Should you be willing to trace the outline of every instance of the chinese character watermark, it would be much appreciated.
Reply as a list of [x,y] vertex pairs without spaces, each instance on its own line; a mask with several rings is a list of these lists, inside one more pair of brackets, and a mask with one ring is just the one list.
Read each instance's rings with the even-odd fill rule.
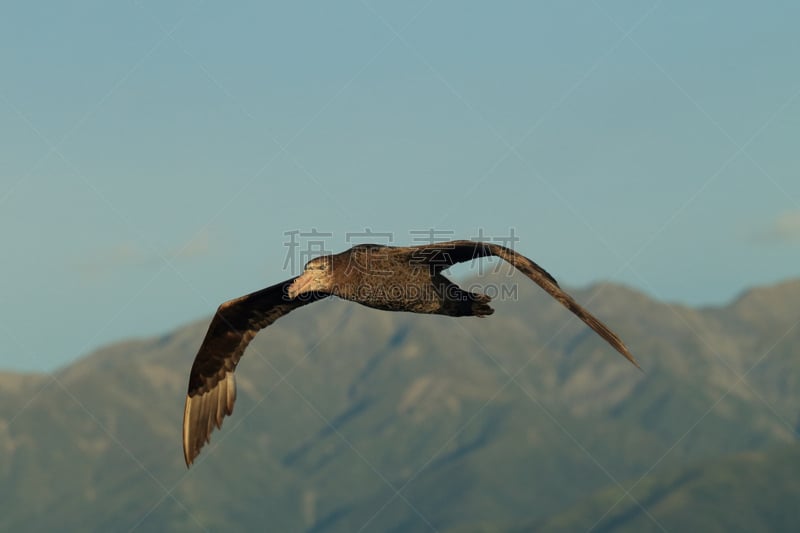
[[[456,232],[452,230],[432,228],[408,230],[408,235],[416,250],[413,251],[409,266],[413,268],[433,268],[437,271],[444,270],[455,264],[469,262],[470,269],[477,269],[477,275],[481,276],[487,273],[499,274],[505,261],[486,255],[477,245],[474,250],[452,244]],[[396,241],[396,233],[389,231],[376,231],[366,226],[363,231],[345,233],[344,242],[351,246],[345,276],[357,272],[376,276],[390,276],[394,273],[386,268],[389,254]],[[296,229],[284,232],[286,252],[283,268],[295,275],[299,274],[308,261],[320,256],[332,254],[331,246],[334,239],[334,233],[313,227],[309,230]],[[474,242],[495,243],[513,251],[520,238],[512,226],[505,235],[488,235],[482,227],[469,240]],[[483,287],[494,292],[493,297],[516,298],[516,288],[493,286]],[[515,270],[512,265],[507,265],[506,276],[512,276]]]
[[303,232],[299,230],[293,230],[284,232],[284,236],[288,237],[288,242],[284,242],[284,246],[288,248],[283,267],[284,271],[288,268],[292,275],[298,274],[301,269],[300,265],[304,265],[310,260],[323,255],[328,255],[333,253],[327,249],[325,239],[329,239],[333,237],[333,232],[319,232],[316,228],[312,228],[310,232]]

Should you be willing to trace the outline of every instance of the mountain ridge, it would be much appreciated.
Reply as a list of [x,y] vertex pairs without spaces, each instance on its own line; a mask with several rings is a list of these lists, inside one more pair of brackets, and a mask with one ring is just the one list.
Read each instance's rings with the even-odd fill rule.
[[[642,375],[544,293],[522,279],[515,301],[495,300],[496,315],[484,320],[380,312],[333,299],[296,311],[255,337],[237,371],[239,395],[234,413],[216,433],[191,470],[184,469],[180,445],[180,423],[189,368],[207,327],[207,320],[196,321],[153,338],[130,340],[101,348],[52,374],[0,378],[0,490],[11,497],[0,499],[0,527],[24,530],[91,528],[109,530],[246,530],[266,524],[283,531],[354,531],[370,521],[365,531],[428,530],[426,520],[440,530],[484,524],[543,524],[562,515],[594,511],[580,502],[616,485],[612,479],[632,483],[659,460],[649,478],[745,452],[765,453],[794,443],[800,402],[800,333],[786,325],[800,319],[800,281],[715,309],[694,309],[658,302],[632,289],[606,283],[572,291],[576,298],[621,335],[646,368]],[[782,315],[740,313],[742,306],[760,308],[771,297]]]

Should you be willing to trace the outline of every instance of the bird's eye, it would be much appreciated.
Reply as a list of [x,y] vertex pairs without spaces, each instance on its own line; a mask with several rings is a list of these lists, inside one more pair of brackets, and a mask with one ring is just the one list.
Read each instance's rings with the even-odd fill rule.
[[307,263],[305,270],[328,270],[329,266],[327,261],[315,261]]

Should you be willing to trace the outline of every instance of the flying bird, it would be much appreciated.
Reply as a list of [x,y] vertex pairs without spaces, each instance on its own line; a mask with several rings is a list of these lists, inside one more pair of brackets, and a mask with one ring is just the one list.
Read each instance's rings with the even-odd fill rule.
[[463,290],[444,276],[442,271],[455,264],[486,256],[497,256],[512,265],[577,316],[635,366],[642,369],[620,338],[560,288],[555,279],[536,263],[511,249],[497,244],[460,240],[419,246],[399,247],[369,244],[355,246],[338,254],[321,256],[308,262],[300,275],[272,286],[226,302],[219,306],[191,368],[183,422],[183,452],[188,468],[208,441],[215,426],[220,429],[224,416],[232,414],[236,396],[234,371],[248,344],[259,331],[295,309],[333,295],[376,309],[446,315],[455,317],[466,316],[484,317],[493,313],[489,296]]

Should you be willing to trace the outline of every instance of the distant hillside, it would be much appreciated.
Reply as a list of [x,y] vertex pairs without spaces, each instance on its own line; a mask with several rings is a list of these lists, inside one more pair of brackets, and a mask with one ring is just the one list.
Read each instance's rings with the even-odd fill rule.
[[[410,531],[465,531],[549,528],[582,531],[601,518],[620,493],[617,482],[628,488],[657,464],[632,493],[650,512],[671,524],[668,530],[731,530],[725,498],[742,511],[747,502],[798,500],[800,492],[790,476],[796,461],[796,429],[800,407],[800,281],[750,291],[726,307],[698,309],[664,304],[622,286],[604,284],[572,292],[624,338],[647,372],[640,373],[528,280],[503,277],[484,280],[518,284],[518,301],[496,301],[497,314],[483,320],[381,312],[333,299],[298,310],[257,336],[239,367],[237,408],[190,471],[182,463],[180,426],[189,368],[208,322],[191,324],[159,338],[125,342],[102,349],[50,376],[0,374],[0,529],[20,531],[68,530],[129,531],[305,531],[309,532]],[[740,520],[750,528],[797,531],[798,515],[769,506]],[[648,524],[625,499],[600,524],[604,530],[647,530]],[[778,472],[780,479],[773,486],[763,482]]]
[[797,531],[800,520],[800,509],[797,504],[800,493],[800,443],[767,452],[748,452],[689,466],[646,478],[630,492],[636,502],[618,488],[604,489],[569,509],[538,524],[508,529],[508,533],[526,531],[547,532],[592,531],[646,532],[669,531],[744,531],[748,532]]

